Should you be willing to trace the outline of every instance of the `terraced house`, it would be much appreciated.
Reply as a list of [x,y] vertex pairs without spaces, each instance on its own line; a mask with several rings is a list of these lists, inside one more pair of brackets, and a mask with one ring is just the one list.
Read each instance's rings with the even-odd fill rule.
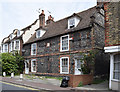
[[13,32],[7,37],[6,37],[2,40],[1,47],[1,53],[11,52],[18,51],[22,56],[22,52],[24,52],[22,49],[24,43],[28,41],[28,40],[32,35],[35,31],[35,29],[39,27],[39,22],[38,18],[35,22],[28,26],[20,30],[17,29],[13,30]]
[[104,74],[108,72],[107,67],[108,67],[108,63],[105,58],[102,57],[106,56],[103,54],[104,42],[105,38],[104,33],[104,10],[98,5],[87,10],[77,13],[72,14],[72,15],[62,19],[58,21],[54,21],[52,16],[49,16],[46,22],[45,21],[45,14],[43,10],[39,17],[39,28],[35,30],[35,32],[32,36],[23,46],[24,51],[26,51],[22,54],[25,56],[26,63],[25,64],[25,73],[28,74],[32,74],[30,73],[37,74],[41,74],[60,75],[70,75],[68,74],[78,75],[82,74],[82,72],[78,70],[81,68],[81,63],[80,58],[81,60],[82,56],[80,53],[86,53],[86,54],[91,50],[97,50],[100,52],[96,55],[95,62],[95,74],[97,75]]
[[107,2],[109,3],[105,3],[105,5],[104,5],[106,13],[105,14],[105,48],[104,48],[106,53],[109,53],[110,55],[110,73],[109,88],[115,90],[119,90],[120,92],[120,10],[119,12],[120,6],[120,2]]

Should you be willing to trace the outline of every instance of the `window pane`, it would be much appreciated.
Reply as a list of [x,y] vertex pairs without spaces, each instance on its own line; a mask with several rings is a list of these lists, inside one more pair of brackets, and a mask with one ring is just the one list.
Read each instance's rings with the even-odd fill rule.
[[68,58],[64,58],[63,60],[62,58],[62,72],[68,72]]
[[118,63],[114,63],[114,70],[118,70]]
[[19,41],[16,41],[16,49],[19,49]]
[[117,62],[115,61],[120,61],[120,54],[118,54],[114,56],[114,61]]
[[67,50],[68,48],[68,36],[64,37],[62,37],[62,50]]
[[118,73],[116,72],[114,72],[114,79],[118,79]]
[[118,64],[118,70],[120,73],[120,61]]
[[120,72],[118,73],[119,77],[119,81],[120,79]]
[[31,51],[32,49],[31,53],[33,54],[36,54],[36,43],[35,43],[33,45],[32,43],[32,48]]

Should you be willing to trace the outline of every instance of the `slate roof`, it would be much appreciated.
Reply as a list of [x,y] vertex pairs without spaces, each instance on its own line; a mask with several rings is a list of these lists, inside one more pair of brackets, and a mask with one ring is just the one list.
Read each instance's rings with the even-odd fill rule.
[[[89,17],[93,16],[96,11],[96,6],[93,7],[86,10],[75,14],[74,12],[74,14],[70,16],[55,22],[45,26],[44,29],[46,29],[46,33],[41,37],[40,38],[36,38],[36,33],[34,33],[30,39],[24,44],[26,44],[34,42],[45,39],[56,36],[69,33],[70,32],[76,31],[79,30],[90,27],[91,18]],[[68,29],[68,18],[73,17],[71,16],[76,16],[80,17],[81,20],[80,21],[78,25],[76,25],[78,26],[70,29]]]

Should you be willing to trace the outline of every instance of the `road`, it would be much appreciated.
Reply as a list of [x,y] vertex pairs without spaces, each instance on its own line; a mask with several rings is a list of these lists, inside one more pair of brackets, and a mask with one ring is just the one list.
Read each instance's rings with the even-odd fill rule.
[[40,90],[39,91],[36,89],[28,87],[17,85],[9,83],[3,82],[0,81],[0,92],[2,89],[2,92],[39,92]]

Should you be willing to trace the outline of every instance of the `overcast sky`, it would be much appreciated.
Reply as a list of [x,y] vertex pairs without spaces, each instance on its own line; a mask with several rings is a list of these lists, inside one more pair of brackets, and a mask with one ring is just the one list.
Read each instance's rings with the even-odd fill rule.
[[37,10],[40,8],[42,11],[42,8],[45,12],[46,20],[49,14],[48,11],[50,11],[52,16],[53,16],[55,21],[59,20],[65,17],[72,15],[74,13],[76,13],[87,9],[96,5],[96,0],[1,0],[0,3],[0,44],[4,37],[6,37],[11,33],[12,33],[14,29],[19,29],[19,30],[29,25],[35,21],[37,19],[38,19],[39,14]]

